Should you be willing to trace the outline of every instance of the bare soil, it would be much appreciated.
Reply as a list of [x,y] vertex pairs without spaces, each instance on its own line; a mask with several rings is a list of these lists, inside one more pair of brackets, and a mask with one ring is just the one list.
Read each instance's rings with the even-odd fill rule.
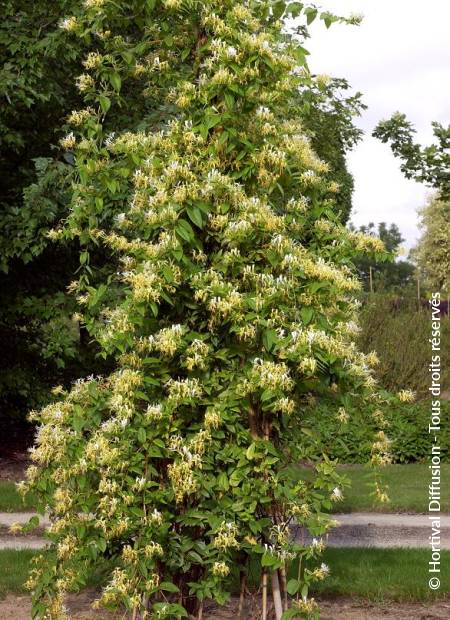
[[[338,599],[320,601],[322,613],[321,620],[448,620],[450,616],[450,600],[424,604],[418,603],[389,603],[379,604],[357,601],[347,598],[336,598]],[[117,620],[124,618],[123,614],[114,614],[103,611],[91,611],[91,604],[94,594],[91,590],[79,595],[68,597],[67,605],[70,611],[70,620]],[[31,620],[31,604],[28,596],[9,596],[0,602],[0,620]],[[228,606],[220,608],[209,606],[205,610],[204,620],[236,620],[236,613],[237,603],[234,599]],[[244,620],[260,620],[256,609],[248,609]]]
[[11,451],[9,454],[0,456],[0,480],[18,482],[24,479],[26,470],[29,464],[28,454],[20,452],[15,453]]
[[12,415],[6,410],[7,408],[0,409],[0,479],[17,481],[23,479],[24,472],[29,456],[28,449],[33,443],[35,431],[34,426],[25,420]]

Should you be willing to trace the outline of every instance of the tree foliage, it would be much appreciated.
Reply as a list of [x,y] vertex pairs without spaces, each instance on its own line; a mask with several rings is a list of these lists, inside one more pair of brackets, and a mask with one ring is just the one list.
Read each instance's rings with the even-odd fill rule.
[[[43,201],[40,213],[34,205],[28,205],[28,197],[21,198],[24,188],[35,182],[41,183],[50,159],[38,159],[52,156],[51,145],[55,143],[67,109],[79,101],[71,76],[76,70],[77,44],[67,45],[66,38],[58,26],[59,17],[66,11],[71,11],[75,2],[61,0],[48,4],[26,0],[13,1],[7,0],[2,5],[2,22],[0,26],[0,55],[2,62],[0,73],[0,171],[1,175],[0,200],[2,215],[0,222],[1,243],[0,252],[0,266],[3,271],[7,270],[9,259],[14,256],[22,257],[22,250],[27,261],[42,250],[40,228],[41,222],[55,221],[56,214],[51,200]],[[38,242],[33,239],[34,235],[38,236]]]
[[348,221],[352,207],[352,198],[354,186],[354,179],[347,166],[346,155],[358,143],[362,136],[362,131],[354,125],[354,118],[359,116],[366,107],[362,102],[362,97],[361,93],[346,95],[350,87],[346,80],[335,78],[331,79],[326,76],[318,76],[316,83],[300,91],[301,105],[301,116],[305,130],[311,133],[311,142],[316,153],[330,165],[329,177],[340,187],[335,200],[335,207],[340,214],[341,220],[344,224]]
[[[363,234],[375,236],[383,242],[385,248],[390,255],[388,261],[385,256],[376,258],[362,257],[354,261],[366,291],[372,289],[379,292],[383,290],[404,294],[414,281],[415,265],[408,260],[396,260],[401,250],[401,244],[405,241],[396,223],[388,225],[384,222],[378,223],[378,229],[372,222],[367,225],[361,225],[358,230]],[[354,230],[353,226],[349,227]]]
[[47,232],[67,211],[71,166],[52,146],[57,143],[67,110],[79,106],[80,98],[71,75],[78,72],[77,60],[79,41],[68,42],[65,33],[57,26],[61,16],[77,3],[63,0],[48,3],[25,0],[6,0],[2,4],[2,20],[0,26],[0,269],[1,298],[0,325],[3,348],[0,388],[0,400],[2,411],[23,416],[27,408],[48,401],[49,385],[56,379],[71,378],[70,365],[76,374],[82,372],[74,356],[73,346],[78,342],[67,333],[48,329],[50,317],[53,325],[69,325],[74,301],[68,301],[63,292],[77,266],[70,249],[48,247]]
[[444,292],[448,295],[450,291],[450,204],[436,195],[429,199],[425,207],[419,211],[422,234],[416,247],[413,251],[412,255],[417,264],[419,272],[425,286],[430,290]]
[[450,126],[446,128],[436,121],[432,123],[436,143],[426,147],[420,145],[414,142],[414,136],[415,130],[412,124],[407,120],[405,115],[397,112],[389,120],[380,121],[372,134],[384,143],[390,143],[393,154],[402,160],[401,169],[406,177],[426,184],[438,190],[444,199],[448,199],[450,195]]

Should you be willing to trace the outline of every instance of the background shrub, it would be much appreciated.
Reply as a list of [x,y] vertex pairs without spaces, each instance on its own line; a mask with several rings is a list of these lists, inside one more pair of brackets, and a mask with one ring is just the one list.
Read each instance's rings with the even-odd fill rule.
[[[359,340],[360,347],[366,352],[375,350],[380,358],[380,363],[376,370],[376,376],[385,389],[395,392],[404,389],[411,389],[421,396],[428,396],[429,378],[428,367],[431,355],[429,341],[431,328],[430,321],[430,313],[426,307],[418,309],[416,300],[401,299],[392,295],[373,294],[369,297],[363,308],[360,319],[362,329]],[[449,389],[449,368],[450,354],[448,348],[442,347],[441,353],[442,379],[442,390]],[[450,330],[450,323],[448,315],[441,316],[442,343],[449,342]]]
[[[332,459],[339,459],[341,463],[363,464],[369,461],[375,433],[379,430],[379,424],[373,414],[377,407],[374,405],[369,407],[370,411],[348,410],[350,418],[347,424],[340,422],[333,407],[324,405],[317,405],[307,411],[305,418],[305,434],[308,438],[305,456],[311,451],[317,452],[317,441],[320,441],[320,449]],[[425,462],[429,457],[431,440],[427,430],[430,412],[430,399],[411,404],[392,404],[382,412],[387,423],[385,431],[392,443],[391,454],[393,463],[402,463]],[[444,462],[450,462],[450,403],[443,401],[442,406],[441,455]]]

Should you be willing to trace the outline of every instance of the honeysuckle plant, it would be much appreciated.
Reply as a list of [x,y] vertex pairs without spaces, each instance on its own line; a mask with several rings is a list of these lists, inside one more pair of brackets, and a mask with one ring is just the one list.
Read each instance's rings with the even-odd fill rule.
[[[80,317],[116,368],[108,377],[88,377],[67,390],[55,389],[56,401],[34,416],[40,425],[24,491],[32,487],[51,516],[50,548],[35,564],[29,582],[34,597],[33,616],[53,620],[65,618],[64,593],[83,587],[90,571],[103,566],[107,580],[96,605],[128,609],[134,618],[175,618],[195,614],[201,618],[205,598],[225,604],[239,573],[243,598],[250,562],[262,569],[262,617],[266,618],[269,581],[277,617],[318,617],[317,605],[308,595],[309,585],[329,572],[319,558],[330,522],[327,512],[343,493],[334,464],[317,454],[316,478],[310,484],[286,474],[286,467],[302,456],[302,409],[314,398],[332,398],[344,408],[348,398],[370,398],[374,382],[367,359],[354,345],[358,282],[352,271],[352,258],[363,251],[384,253],[380,241],[343,228],[333,207],[338,186],[328,180],[329,166],[315,155],[298,119],[296,92],[312,83],[302,46],[282,30],[286,18],[304,16],[309,23],[318,12],[297,2],[210,0],[86,1],[80,13],[61,22],[68,34],[98,41],[98,50],[85,58],[86,73],[76,79],[87,106],[70,114],[71,128],[62,144],[74,153],[76,175],[69,218],[53,235],[79,239],[81,272],[71,288],[80,303]],[[151,125],[143,118],[142,130],[104,134],[103,126],[111,106],[127,106],[127,90],[138,86],[142,88],[142,98],[160,102],[160,118]],[[100,250],[110,257],[111,271],[98,273],[90,263],[91,252]],[[315,536],[312,545],[293,535],[295,524]],[[294,566],[296,578],[285,578],[290,566]],[[327,13],[321,16],[328,24],[337,19]]]

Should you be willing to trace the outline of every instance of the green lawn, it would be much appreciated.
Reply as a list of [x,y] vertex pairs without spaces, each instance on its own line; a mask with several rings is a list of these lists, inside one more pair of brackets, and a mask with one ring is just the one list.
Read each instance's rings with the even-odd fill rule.
[[29,568],[29,563],[35,552],[31,550],[0,550],[0,598],[4,598],[8,593],[19,594],[25,592],[24,584],[27,580]]
[[[428,568],[429,554],[428,550],[385,549],[327,549],[322,560],[327,563],[330,569],[330,577],[315,586],[311,593],[318,596],[334,596],[345,595],[373,601],[426,601],[438,598],[447,598],[450,594],[450,551],[442,552],[441,561],[441,588],[434,593],[428,589]],[[29,563],[34,551],[25,551],[1,550],[0,555],[0,599],[10,593],[23,594]],[[100,574],[89,578],[89,587],[99,587],[103,580]],[[252,575],[257,580],[257,574]]]
[[0,511],[7,512],[27,511],[35,509],[35,503],[32,495],[26,498],[26,503],[19,494],[16,489],[15,483],[7,481],[0,481]]
[[[43,553],[33,550],[0,550],[0,600],[8,594],[22,594],[28,592],[25,587],[25,583],[28,577],[31,559],[38,553]],[[113,566],[112,562],[104,561],[102,567],[97,569],[94,573],[87,573],[87,587],[100,590],[105,583],[107,575],[111,572]]]
[[[373,491],[373,471],[364,466],[358,465],[345,465],[339,467],[339,472],[345,475],[351,482],[351,487],[344,490],[344,501],[334,505],[336,512],[355,512],[359,511],[382,512],[412,512],[423,513],[428,511],[428,487],[430,480],[430,471],[427,464],[409,464],[405,465],[390,465],[382,469],[383,478],[389,489],[390,503],[386,504],[377,503],[372,495]],[[450,513],[450,464],[443,464],[441,468],[441,511]],[[309,468],[296,468],[300,477],[310,479],[313,475],[313,471]]]
[[441,588],[435,592],[429,589],[428,561],[430,560],[430,550],[404,549],[327,549],[323,557],[330,569],[330,576],[314,588],[314,593],[321,596],[343,595],[375,601],[426,601],[438,598],[447,598],[450,594],[450,551],[441,552]]

